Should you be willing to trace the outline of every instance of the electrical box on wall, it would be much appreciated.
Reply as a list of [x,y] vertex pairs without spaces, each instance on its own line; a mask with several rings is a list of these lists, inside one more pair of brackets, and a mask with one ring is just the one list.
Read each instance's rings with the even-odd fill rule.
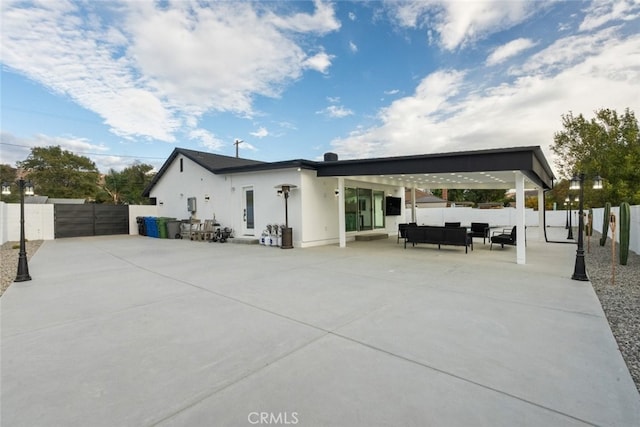
[[196,198],[194,197],[190,197],[188,198],[187,199],[187,210],[192,213],[195,213],[197,209],[196,208]]

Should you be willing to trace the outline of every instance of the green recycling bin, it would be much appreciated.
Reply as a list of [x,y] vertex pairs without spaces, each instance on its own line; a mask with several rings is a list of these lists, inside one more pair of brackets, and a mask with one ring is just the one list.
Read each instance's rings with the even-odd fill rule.
[[160,238],[168,238],[168,234],[167,225],[168,221],[175,220],[175,218],[162,217],[158,217],[157,219],[158,227],[158,233]]

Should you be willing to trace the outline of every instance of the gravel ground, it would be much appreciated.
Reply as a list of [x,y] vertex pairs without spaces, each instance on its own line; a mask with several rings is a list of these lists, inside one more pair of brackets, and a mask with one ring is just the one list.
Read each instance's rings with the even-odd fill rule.
[[[0,260],[1,258],[1,275],[0,279],[1,283],[0,296],[4,293],[7,288],[11,285],[16,278],[19,254],[19,242],[5,242],[1,247]],[[34,241],[27,241],[25,246],[27,254],[27,259],[29,260],[41,245],[43,241],[41,240],[36,240]],[[12,249],[15,245],[16,249]]]
[[[615,284],[612,284],[611,243],[610,238],[604,247],[599,246],[599,236],[595,232],[590,243],[590,251],[585,254],[585,259],[588,275],[601,303],[619,347],[638,390],[640,391],[640,255],[630,252],[627,266],[619,266],[618,253],[619,246],[616,244]],[[12,284],[16,275],[19,249],[12,249],[18,242],[7,242],[1,246],[1,287],[0,296]],[[26,248],[29,260],[43,242],[39,240],[27,242]],[[587,244],[585,239],[585,249]]]
[[619,245],[616,243],[615,268],[615,281],[612,285],[612,257],[611,242],[609,238],[604,247],[599,246],[600,234],[594,233],[590,243],[590,252],[585,254],[585,262],[588,275],[600,301],[616,340],[638,390],[640,391],[640,256],[630,250],[627,265],[619,265]]

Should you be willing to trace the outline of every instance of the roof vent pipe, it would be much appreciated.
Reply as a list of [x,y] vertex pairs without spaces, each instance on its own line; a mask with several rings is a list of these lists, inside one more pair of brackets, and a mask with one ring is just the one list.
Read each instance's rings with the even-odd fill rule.
[[330,161],[338,161],[338,156],[336,153],[328,152],[324,154],[324,160],[325,162]]

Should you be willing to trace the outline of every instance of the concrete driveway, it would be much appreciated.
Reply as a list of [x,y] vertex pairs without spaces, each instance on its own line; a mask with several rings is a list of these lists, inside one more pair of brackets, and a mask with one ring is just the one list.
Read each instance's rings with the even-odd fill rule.
[[426,245],[404,249],[394,239],[352,243],[342,249],[335,246],[287,250],[257,246],[118,236],[47,240],[29,263],[33,281],[13,284],[1,299],[1,421],[3,426],[238,426],[247,425],[355,426],[560,426],[575,425],[640,426],[640,400],[590,282],[570,281],[576,246],[535,242],[536,230],[530,228],[526,266],[515,264],[515,247],[492,251],[477,238],[474,251],[465,254],[463,248]]

